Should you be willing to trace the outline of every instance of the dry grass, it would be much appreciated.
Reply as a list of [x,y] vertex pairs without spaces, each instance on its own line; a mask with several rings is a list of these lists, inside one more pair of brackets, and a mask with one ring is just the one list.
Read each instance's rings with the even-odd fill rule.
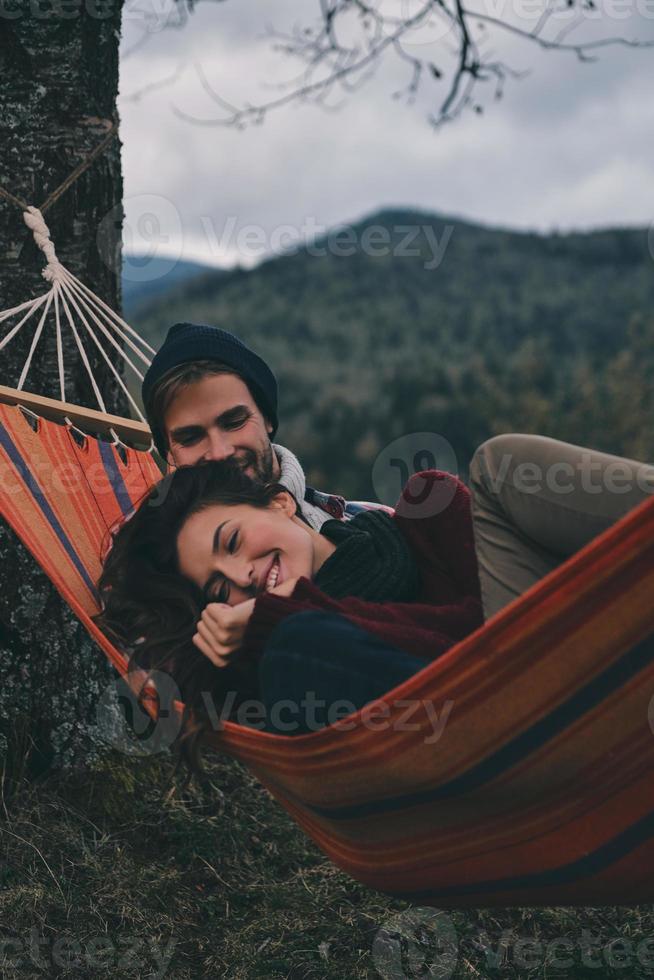
[[[221,758],[209,760],[211,784],[203,794],[196,790],[183,800],[171,786],[172,766],[169,758],[136,759],[109,753],[94,771],[49,777],[37,783],[22,783],[0,811],[0,977],[31,977],[210,978],[313,980],[353,980],[379,977],[378,964],[387,977],[493,978],[534,977],[645,977],[654,974],[654,917],[651,908],[562,909],[455,912],[445,918],[429,911],[421,938],[397,944],[385,968],[377,956],[381,925],[410,906],[362,887],[334,868],[263,789],[237,762]],[[438,939],[442,922],[455,929],[456,946],[448,951]],[[568,949],[551,945],[564,937],[569,940]]]

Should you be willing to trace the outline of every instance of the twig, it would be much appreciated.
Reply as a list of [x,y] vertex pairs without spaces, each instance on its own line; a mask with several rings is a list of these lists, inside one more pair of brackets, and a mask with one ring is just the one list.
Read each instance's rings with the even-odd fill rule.
[[63,891],[49,865],[39,848],[34,844],[11,831],[3,827],[3,832],[12,836],[24,844],[26,844],[35,850],[43,862],[65,901],[65,896]]
[[[371,78],[384,53],[389,49],[410,66],[411,76],[405,89],[392,94],[396,98],[404,94],[412,104],[426,75],[438,84],[444,72],[434,64],[432,52],[428,57],[418,57],[405,50],[406,35],[436,14],[446,18],[457,37],[456,56],[457,64],[447,92],[436,111],[428,119],[436,127],[455,118],[471,103],[474,90],[479,82],[495,81],[495,99],[500,99],[507,77],[518,79],[530,74],[528,70],[518,71],[481,53],[471,31],[473,21],[482,30],[488,24],[535,43],[544,49],[573,52],[582,63],[598,60],[592,53],[604,47],[621,45],[632,48],[654,47],[654,42],[616,37],[574,44],[562,41],[584,18],[579,17],[561,29],[553,39],[542,38],[541,32],[557,8],[546,0],[546,7],[532,32],[491,15],[469,9],[459,0],[427,0],[412,17],[404,18],[381,13],[363,0],[319,0],[320,18],[317,26],[294,25],[290,32],[277,31],[268,23],[266,36],[274,41],[273,49],[305,61],[304,69],[288,81],[265,86],[285,90],[284,94],[257,104],[247,103],[240,108],[232,105],[212,88],[199,65],[196,69],[204,90],[226,115],[220,118],[200,118],[172,104],[172,110],[180,118],[199,126],[229,126],[242,129],[249,124],[261,124],[268,113],[294,102],[312,102],[329,109],[326,99],[337,84],[347,93],[354,92]],[[354,10],[358,12],[365,39],[363,46],[347,46],[338,39],[337,23],[341,14],[346,16]],[[326,66],[328,70],[324,77],[316,79],[316,71]],[[575,1],[571,0],[562,10],[568,11]],[[475,111],[483,111],[480,105],[474,105]],[[593,0],[581,0],[591,5]]]

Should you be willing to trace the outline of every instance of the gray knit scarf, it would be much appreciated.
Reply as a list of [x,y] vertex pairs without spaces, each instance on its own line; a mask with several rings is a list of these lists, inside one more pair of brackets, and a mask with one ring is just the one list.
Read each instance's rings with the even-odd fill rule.
[[391,515],[381,510],[368,510],[360,513],[347,522],[331,519],[324,523],[319,531],[337,546],[335,552],[323,563],[313,580],[315,585],[333,598],[352,596],[365,600],[379,602],[387,601],[406,602],[415,601],[421,586],[419,571],[408,543]]
[[320,530],[325,522],[332,519],[328,513],[317,506],[305,500],[306,484],[305,474],[297,457],[288,449],[278,444],[271,444],[280,465],[281,473],[279,482],[292,493],[301,509],[303,515],[314,530]]

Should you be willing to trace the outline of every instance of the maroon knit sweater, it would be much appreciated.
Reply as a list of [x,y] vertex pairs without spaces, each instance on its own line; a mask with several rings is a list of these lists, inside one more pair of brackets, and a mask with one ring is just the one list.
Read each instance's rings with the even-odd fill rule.
[[413,475],[406,484],[393,516],[409,544],[421,576],[421,590],[415,602],[373,602],[351,597],[336,600],[326,595],[307,578],[300,578],[290,598],[263,592],[258,596],[244,636],[242,650],[250,654],[261,653],[272,630],[280,621],[297,612],[315,610],[338,613],[365,630],[381,637],[390,645],[427,660],[433,659],[484,623],[473,535],[469,491],[463,483],[451,474],[437,470],[428,470]]

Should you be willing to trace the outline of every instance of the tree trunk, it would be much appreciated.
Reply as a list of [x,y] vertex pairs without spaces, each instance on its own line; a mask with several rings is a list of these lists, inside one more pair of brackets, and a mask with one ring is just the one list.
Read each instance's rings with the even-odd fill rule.
[[[7,0],[0,25],[0,185],[25,202],[37,207],[102,140],[116,115],[121,0]],[[94,703],[112,675],[106,660],[11,530],[0,525],[0,763],[10,775],[82,762],[93,752]],[[114,309],[120,310],[120,242],[122,223],[122,180],[118,137],[45,214],[58,259]],[[0,309],[6,309],[44,292],[48,287],[40,272],[46,263],[24,222],[20,209],[0,199]],[[24,389],[59,398],[54,326],[46,323]],[[62,321],[67,401],[97,408],[71,332]],[[37,320],[30,321],[2,352],[2,383],[16,387]],[[109,412],[128,414],[119,389],[91,341],[85,346]],[[6,322],[0,326],[0,338],[9,330]]]

